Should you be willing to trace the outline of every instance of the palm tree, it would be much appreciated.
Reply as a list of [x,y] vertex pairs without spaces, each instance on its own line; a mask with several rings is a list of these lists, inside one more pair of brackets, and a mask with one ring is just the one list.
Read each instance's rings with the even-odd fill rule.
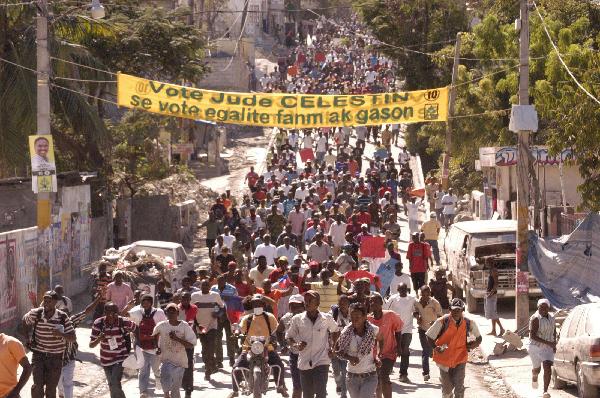
[[[79,43],[92,41],[96,37],[105,37],[114,33],[114,27],[103,21],[97,21],[85,16],[70,14],[67,9],[55,7],[56,16],[50,17],[49,34],[49,49],[53,56],[51,81],[52,133],[55,138],[57,151],[61,153],[57,158],[59,171],[71,168],[101,170],[105,166],[101,148],[109,143],[108,133],[102,118],[102,107],[99,100],[90,97],[99,97],[111,88],[108,83],[94,83],[93,80],[104,81],[114,80],[111,75],[100,71],[106,68]],[[25,67],[19,67],[6,62],[0,62],[0,177],[24,175],[29,165],[29,153],[27,145],[27,136],[36,133],[36,75],[35,8],[30,5],[0,7],[0,58]],[[96,69],[88,69],[86,65]]]

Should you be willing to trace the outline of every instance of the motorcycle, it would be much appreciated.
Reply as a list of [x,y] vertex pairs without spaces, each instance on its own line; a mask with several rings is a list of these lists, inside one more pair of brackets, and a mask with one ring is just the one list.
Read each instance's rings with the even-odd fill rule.
[[[268,353],[266,337],[258,336],[249,337],[250,346],[250,350],[246,353],[240,355],[247,355],[248,367],[239,367],[234,369],[233,378],[240,393],[244,395],[252,395],[253,398],[262,398],[267,391],[270,375],[273,368],[278,368],[279,377],[282,377],[282,369],[277,365],[268,365]],[[240,381],[240,373],[242,377]]]

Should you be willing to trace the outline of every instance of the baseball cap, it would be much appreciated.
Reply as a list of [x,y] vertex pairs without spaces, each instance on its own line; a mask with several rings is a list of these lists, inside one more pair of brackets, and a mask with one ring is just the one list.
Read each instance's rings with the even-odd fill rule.
[[304,298],[302,295],[298,294],[293,294],[289,299],[289,303],[299,303],[304,304]]
[[308,265],[309,265],[309,268],[313,269],[317,269],[319,266],[319,262],[318,262],[314,260],[312,261],[310,261]]
[[288,258],[285,256],[280,256],[278,259],[278,261],[283,261],[288,262]]
[[153,301],[154,299],[152,295],[147,293],[142,295],[140,301],[149,300]]
[[465,303],[460,299],[459,298],[455,298],[451,301],[450,308],[452,310],[459,309],[463,311],[464,311],[465,307]]
[[167,311],[172,308],[177,309],[175,310],[179,311],[178,305],[174,303],[170,303],[165,307],[165,311]]

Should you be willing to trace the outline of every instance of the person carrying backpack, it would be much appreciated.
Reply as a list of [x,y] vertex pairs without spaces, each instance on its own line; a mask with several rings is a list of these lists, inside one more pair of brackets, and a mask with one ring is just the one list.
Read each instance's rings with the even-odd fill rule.
[[93,324],[90,339],[89,347],[93,348],[100,344],[100,361],[105,373],[109,388],[110,394],[110,398],[125,398],[121,383],[123,372],[123,362],[128,356],[131,349],[131,345],[130,334],[136,330],[135,324],[130,320],[122,317],[118,315],[119,309],[117,305],[108,301],[105,305],[105,316],[97,319]]
[[[63,357],[67,343],[75,341],[76,337],[72,323],[66,313],[55,308],[59,298],[58,294],[53,291],[49,291],[44,294],[41,307],[32,309],[23,317],[22,322],[23,331],[27,338],[27,345],[33,352],[32,362],[33,384],[31,388],[31,398],[55,398],[57,386],[60,378],[63,365]],[[32,330],[31,337],[28,333]]]
[[450,308],[451,312],[437,319],[431,327],[427,330],[426,334],[433,350],[433,358],[440,370],[440,379],[442,386],[442,397],[448,397],[463,398],[465,389],[464,384],[466,364],[468,360],[468,351],[477,347],[481,344],[482,338],[476,323],[462,316],[466,305],[462,300],[456,298],[451,301]]
[[144,360],[143,368],[139,369],[138,378],[140,398],[145,398],[148,393],[150,370],[152,368],[154,372],[155,378],[156,389],[160,389],[160,361],[156,353],[158,347],[157,342],[153,335],[154,328],[159,323],[168,319],[162,309],[153,307],[153,296],[149,294],[144,294],[141,298],[140,306],[134,307],[129,313],[129,317],[137,327],[135,335],[136,337],[136,345],[142,349]]

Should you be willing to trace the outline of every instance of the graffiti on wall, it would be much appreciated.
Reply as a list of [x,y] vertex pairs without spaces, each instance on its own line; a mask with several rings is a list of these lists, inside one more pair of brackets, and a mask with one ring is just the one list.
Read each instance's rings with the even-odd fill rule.
[[17,306],[17,243],[13,234],[7,234],[0,239],[0,328],[4,327],[16,317]]

